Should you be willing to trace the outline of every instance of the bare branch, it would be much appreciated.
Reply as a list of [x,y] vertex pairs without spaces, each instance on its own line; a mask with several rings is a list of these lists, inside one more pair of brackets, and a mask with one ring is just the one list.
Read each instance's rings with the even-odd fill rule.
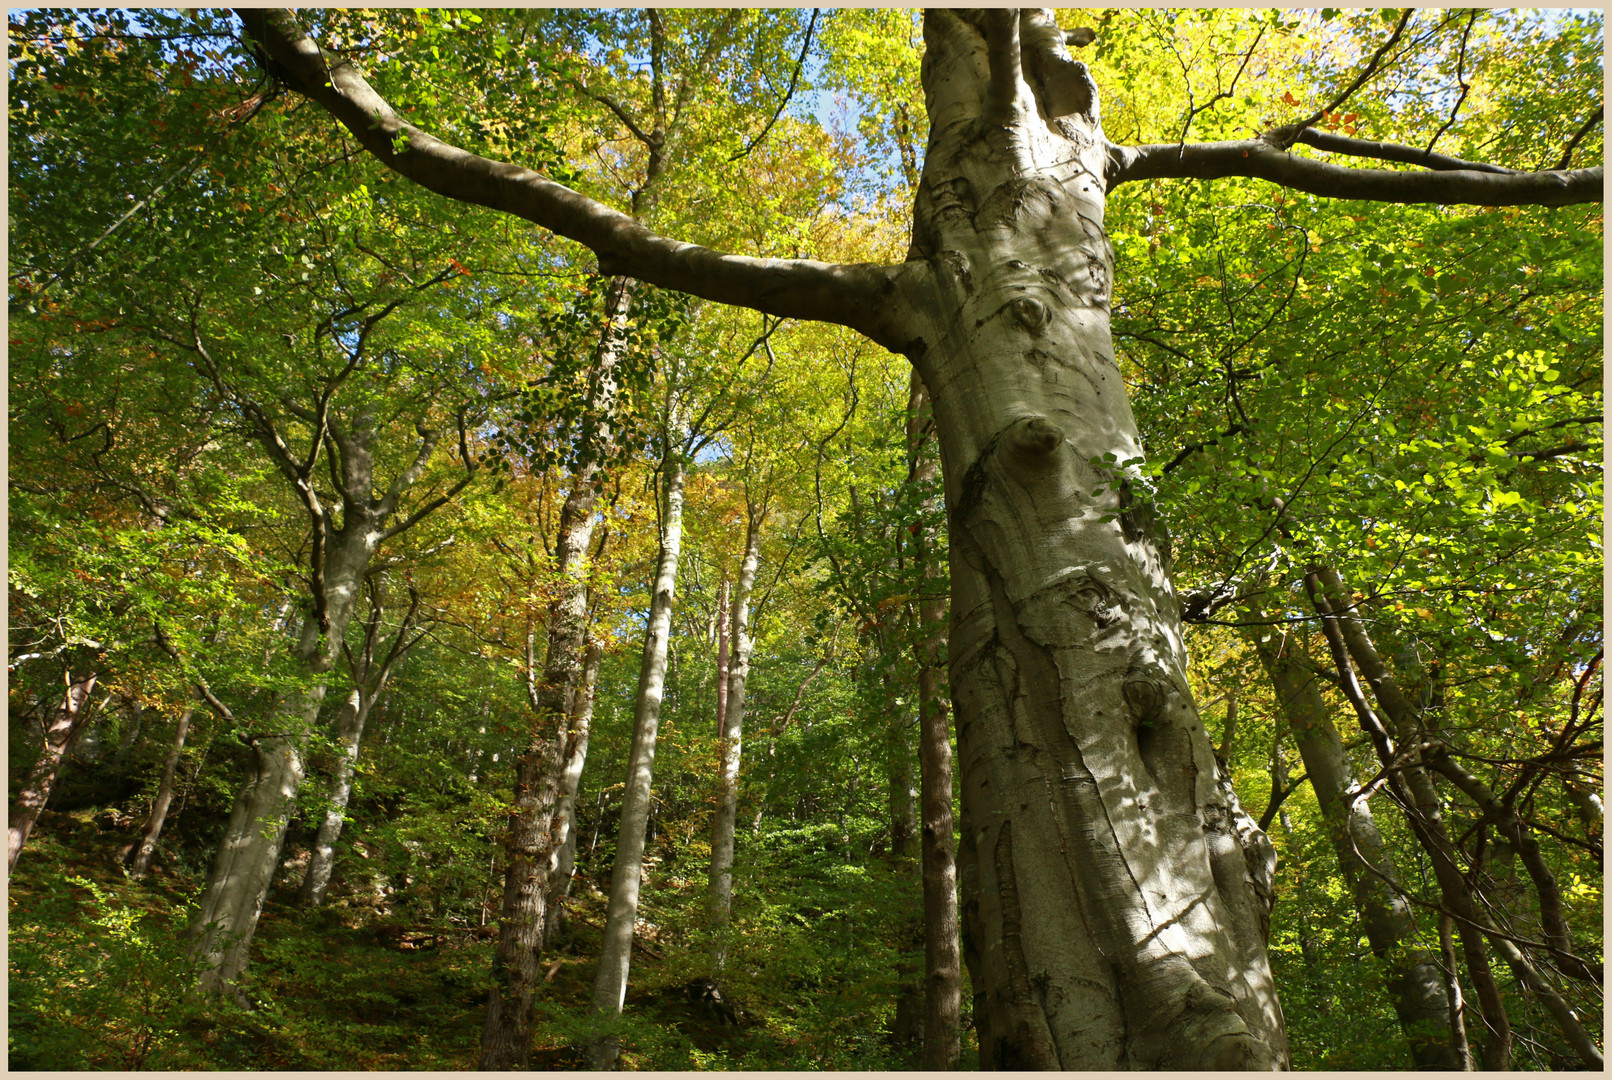
[[1402,203],[1428,203],[1494,206],[1529,205],[1559,206],[1603,202],[1603,168],[1502,174],[1467,169],[1419,172],[1346,168],[1291,154],[1262,139],[1253,139],[1188,145],[1168,144],[1110,148],[1109,191],[1123,183],[1146,179],[1216,179],[1240,176],[1258,178],[1324,197]]
[[1556,167],[1559,170],[1566,169],[1571,159],[1573,152],[1579,144],[1597,124],[1602,123],[1604,108],[1604,104],[1597,107],[1584,124],[1568,143]]
[[741,150],[732,156],[729,161],[737,161],[749,155],[754,148],[764,140],[794,95],[810,45],[820,9],[814,8],[795,67],[789,86],[777,108],[760,133]]
[[[1458,56],[1456,79],[1461,91],[1451,110],[1449,117],[1428,143],[1427,150],[1431,151],[1432,147],[1444,133],[1454,122],[1461,107],[1471,88],[1464,78],[1464,60],[1470,32],[1480,11],[1474,8],[1469,15],[1466,26],[1463,30]],[[1565,164],[1558,167],[1565,168]]]
[[1391,36],[1373,55],[1356,79],[1330,103],[1307,118],[1274,130],[1265,137],[1283,150],[1291,145],[1304,130],[1312,126],[1328,114],[1337,110],[1377,71],[1385,55],[1400,39],[1415,9],[1407,8],[1403,13]]
[[1310,128],[1300,134],[1296,141],[1325,151],[1421,166],[1436,171],[1466,170],[1506,175],[1520,175],[1518,171],[1487,163],[1471,162],[1405,145],[1360,139]]

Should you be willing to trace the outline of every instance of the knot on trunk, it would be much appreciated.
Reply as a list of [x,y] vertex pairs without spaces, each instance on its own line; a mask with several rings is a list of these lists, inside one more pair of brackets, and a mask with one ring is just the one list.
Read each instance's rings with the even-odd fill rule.
[[1014,319],[1030,333],[1039,336],[1050,321],[1051,314],[1046,304],[1032,297],[1025,296],[1014,299],[1007,305],[1007,309]]
[[1034,459],[1047,457],[1061,445],[1065,437],[1064,430],[1043,416],[1036,415],[1017,422],[1007,433],[1007,444],[1014,453],[1022,457]]
[[1151,726],[1162,716],[1172,687],[1169,683],[1152,672],[1132,669],[1122,685],[1122,694],[1138,726],[1144,728]]

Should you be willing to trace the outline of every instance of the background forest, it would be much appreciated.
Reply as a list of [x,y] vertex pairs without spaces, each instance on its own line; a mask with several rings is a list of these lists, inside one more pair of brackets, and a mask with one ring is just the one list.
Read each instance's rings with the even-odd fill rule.
[[[227,12],[30,10],[9,15],[9,1059],[14,1069],[466,1069],[480,1061],[516,809],[537,759],[555,763],[556,867],[546,887],[531,1064],[580,1068],[602,1034],[632,1069],[895,1069],[925,1061],[920,720],[945,702],[946,518],[924,397],[906,360],[843,328],[767,317],[602,275],[591,252],[515,218],[449,201],[390,173],[312,102],[277,87]],[[1399,1069],[1427,1062],[1397,1013],[1411,956],[1460,1016],[1453,1041],[1469,1065],[1582,1068],[1602,1042],[1602,206],[1492,208],[1352,203],[1228,179],[1127,183],[1110,198],[1114,338],[1190,625],[1191,687],[1237,795],[1278,853],[1269,945],[1296,1068]],[[325,44],[353,55],[396,108],[464,148],[521,162],[672,235],[765,257],[900,262],[926,138],[917,12],[863,10],[302,12]],[[1096,34],[1087,50],[1114,142],[1243,137],[1350,87],[1317,128],[1524,170],[1601,164],[1602,27],[1598,11],[1061,11]],[[246,843],[231,811],[267,790],[271,758],[291,803],[260,914],[225,993],[193,993],[218,968],[189,928],[222,848]],[[1415,790],[1448,833],[1441,855],[1405,814],[1381,733],[1407,716],[1447,764]],[[641,865],[620,1016],[596,1006],[619,865]],[[560,634],[574,634],[577,685],[554,738],[545,672]],[[959,1068],[977,1065],[964,968]]]

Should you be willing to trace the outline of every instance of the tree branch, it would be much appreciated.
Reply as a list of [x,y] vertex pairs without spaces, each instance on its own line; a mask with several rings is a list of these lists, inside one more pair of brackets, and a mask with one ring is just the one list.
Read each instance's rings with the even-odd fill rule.
[[745,157],[764,140],[794,95],[810,45],[820,9],[814,8],[788,89],[778,107],[760,133],[743,148],[729,159],[730,162],[737,161]]
[[1298,135],[1297,142],[1330,152],[1421,166],[1436,171],[1466,170],[1504,175],[1520,175],[1518,171],[1487,163],[1471,162],[1406,145],[1365,140],[1310,128]]
[[1168,144],[1110,148],[1108,178],[1110,191],[1125,182],[1149,179],[1213,179],[1250,176],[1323,197],[1403,203],[1428,203],[1494,206],[1529,205],[1560,206],[1604,202],[1603,168],[1500,174],[1469,169],[1417,172],[1341,167],[1290,154],[1261,139],[1253,139],[1188,145]]
[[1400,39],[1415,9],[1407,8],[1402,14],[1391,36],[1373,55],[1365,67],[1352,83],[1328,105],[1323,107],[1307,118],[1274,130],[1265,137],[1284,150],[1303,132],[1329,113],[1334,112],[1377,71],[1385,55]]
[[897,352],[905,345],[899,305],[891,303],[899,268],[734,256],[657,235],[630,217],[521,166],[476,155],[442,141],[404,122],[349,61],[324,52],[287,9],[240,9],[236,12],[251,37],[262,46],[264,60],[290,87],[312,99],[345,126],[367,151],[389,168],[435,192],[460,201],[511,213],[587,246],[597,254],[603,275],[623,274],[723,303],[754,308],[772,314],[849,326]]
[[1574,150],[1593,128],[1603,120],[1604,104],[1598,106],[1585,123],[1572,138],[1564,149],[1563,153],[1556,167],[1557,170],[1563,170],[1567,168]]

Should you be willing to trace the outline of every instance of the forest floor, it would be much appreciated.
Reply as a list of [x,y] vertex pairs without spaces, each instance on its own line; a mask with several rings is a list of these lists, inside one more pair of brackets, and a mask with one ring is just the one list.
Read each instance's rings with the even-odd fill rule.
[[[399,918],[380,898],[337,894],[317,911],[296,907],[296,874],[284,874],[269,897],[252,948],[252,965],[238,1001],[199,998],[189,992],[192,976],[179,937],[185,913],[204,882],[204,868],[175,858],[156,864],[145,881],[132,881],[115,861],[130,836],[87,813],[45,813],[19,863],[9,889],[9,1066],[13,1069],[113,1069],[304,1070],[355,1069],[463,1070],[476,1068],[496,927]],[[786,1028],[741,1014],[736,1024],[689,991],[688,971],[646,941],[635,947],[632,987],[627,998],[623,1069],[786,1068],[798,1055]],[[532,1068],[567,1069],[585,1066],[579,1050],[596,1023],[588,1006],[604,902],[595,888],[578,889],[562,944],[545,954],[546,983],[539,999]]]

